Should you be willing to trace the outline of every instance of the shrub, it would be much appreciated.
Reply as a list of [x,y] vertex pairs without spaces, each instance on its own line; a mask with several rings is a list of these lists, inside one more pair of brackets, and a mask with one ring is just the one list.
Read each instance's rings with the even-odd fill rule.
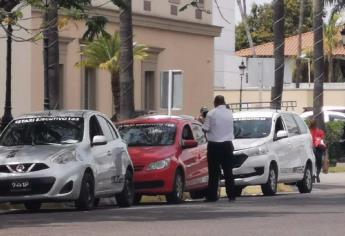
[[345,122],[343,121],[331,121],[327,123],[326,124],[326,143],[328,146],[328,151],[330,162],[335,162],[343,156],[344,156],[344,147],[341,146],[343,146],[340,142],[344,134],[344,130]]

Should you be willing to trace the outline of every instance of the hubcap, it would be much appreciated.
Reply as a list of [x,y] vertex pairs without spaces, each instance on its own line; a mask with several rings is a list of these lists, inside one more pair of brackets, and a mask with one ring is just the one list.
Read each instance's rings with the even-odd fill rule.
[[311,189],[312,181],[311,173],[309,169],[309,167],[306,171],[306,177],[305,175],[306,181],[306,185],[308,189]]
[[272,169],[270,173],[270,182],[271,190],[275,191],[276,187],[276,175],[274,170]]
[[92,191],[90,182],[87,182],[86,185],[86,190],[88,195],[87,196],[87,200],[89,204],[91,204],[93,200],[92,195]]
[[183,193],[183,183],[182,178],[179,174],[176,178],[176,193],[178,198],[181,198]]

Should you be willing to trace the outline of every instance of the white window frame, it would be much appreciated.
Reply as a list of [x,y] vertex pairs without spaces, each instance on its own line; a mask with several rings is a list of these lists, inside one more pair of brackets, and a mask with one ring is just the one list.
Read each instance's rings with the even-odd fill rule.
[[[183,87],[184,78],[183,76],[184,74],[182,70],[164,70],[166,71],[161,71],[160,86],[160,105],[161,109],[166,109],[168,110],[168,114],[170,117],[172,109],[173,110],[182,110],[183,108]],[[181,88],[182,90],[182,102],[180,107],[175,107],[173,103],[173,95],[174,95],[172,90],[173,82],[173,74],[175,73],[179,73],[181,74],[182,84]],[[162,98],[167,95],[165,94],[163,94],[163,82],[164,76],[163,78],[164,73],[168,73],[168,107],[166,108],[162,106]]]

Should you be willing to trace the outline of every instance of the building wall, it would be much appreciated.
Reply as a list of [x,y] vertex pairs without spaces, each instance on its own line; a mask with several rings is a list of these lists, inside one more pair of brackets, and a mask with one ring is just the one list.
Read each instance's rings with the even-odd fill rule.
[[[213,6],[213,24],[223,27],[221,36],[215,38],[215,70],[214,74],[215,80],[214,84],[215,88],[234,88],[238,84],[237,81],[239,77],[239,72],[238,67],[241,61],[241,59],[235,55],[235,13],[236,1],[218,0],[218,7],[214,1]],[[221,15],[219,11],[222,13],[223,17]],[[219,5],[220,11],[218,8]]]
[[[313,84],[310,88],[303,88],[299,89],[289,88],[284,88],[283,97],[283,101],[297,101],[297,107],[293,110],[298,113],[302,113],[304,107],[313,107]],[[345,106],[345,97],[344,88],[340,86],[337,86],[341,88],[325,88],[324,93],[324,106]],[[213,95],[221,95],[225,96],[227,103],[239,103],[239,97],[240,95],[238,90],[216,90]],[[258,102],[260,97],[260,92],[256,89],[244,89],[242,97],[243,102]],[[266,102],[270,101],[271,90],[265,89],[262,92],[262,101]]]
[[[183,87],[183,109],[174,111],[173,114],[184,114],[197,115],[200,107],[205,105],[211,106],[213,98],[214,39],[212,35],[219,35],[220,28],[198,23],[190,23],[141,15],[135,15],[133,19],[134,29],[134,41],[147,45],[155,58],[155,110],[159,113],[167,113],[165,109],[160,109],[160,75],[162,71],[175,69],[183,71],[184,78]],[[78,109],[83,108],[83,90],[84,70],[74,65],[80,61],[81,39],[86,29],[83,21],[70,22],[70,24],[60,31],[60,63],[64,65],[63,77],[63,109]],[[28,99],[29,105],[27,111],[43,109],[43,75],[42,40],[34,44],[30,44],[31,58],[28,68],[32,65],[29,82],[32,81],[31,93],[23,96],[19,90],[13,95]],[[113,114],[110,80],[110,74],[106,71],[97,70],[95,87],[96,109],[110,116]],[[134,65],[135,85],[135,107],[138,111],[143,109],[142,95],[143,91],[142,84],[142,74],[146,62],[140,62],[136,61]],[[107,32],[113,32],[118,29],[118,12],[111,10],[98,10],[96,14],[101,14],[109,17],[110,22],[107,27]],[[41,23],[40,17],[34,17],[32,27],[38,27]],[[19,109],[13,115],[18,115],[23,110]],[[40,16],[39,12],[35,11],[33,16]],[[17,102],[13,106],[18,107]]]

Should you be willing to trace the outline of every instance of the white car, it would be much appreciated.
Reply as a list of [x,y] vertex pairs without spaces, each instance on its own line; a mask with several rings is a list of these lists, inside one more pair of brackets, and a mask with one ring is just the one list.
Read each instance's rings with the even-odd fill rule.
[[[345,121],[345,113],[337,111],[335,111],[325,110],[324,112],[323,110],[324,118],[324,122],[326,123],[330,121]],[[306,111],[308,112],[303,112],[300,116],[305,120],[311,120],[313,117],[313,111]]]
[[242,189],[249,185],[260,185],[264,195],[274,195],[277,190],[277,183],[296,184],[301,193],[308,193],[312,191],[313,180],[313,176],[315,172],[315,159],[312,148],[312,139],[308,128],[299,115],[290,112],[254,110],[256,111],[245,111],[234,113],[234,128],[235,140],[233,141],[235,150],[234,153],[234,167],[233,172],[235,179],[237,195],[241,195]]
[[132,204],[134,195],[133,182],[133,166],[127,150],[127,146],[120,137],[114,125],[102,113],[91,111],[44,111],[46,112],[28,114],[12,121],[0,136],[0,202],[23,203],[28,210],[39,210],[42,202],[59,201],[74,201],[77,209],[88,210],[98,203],[99,198],[114,196],[119,206],[128,206]]

